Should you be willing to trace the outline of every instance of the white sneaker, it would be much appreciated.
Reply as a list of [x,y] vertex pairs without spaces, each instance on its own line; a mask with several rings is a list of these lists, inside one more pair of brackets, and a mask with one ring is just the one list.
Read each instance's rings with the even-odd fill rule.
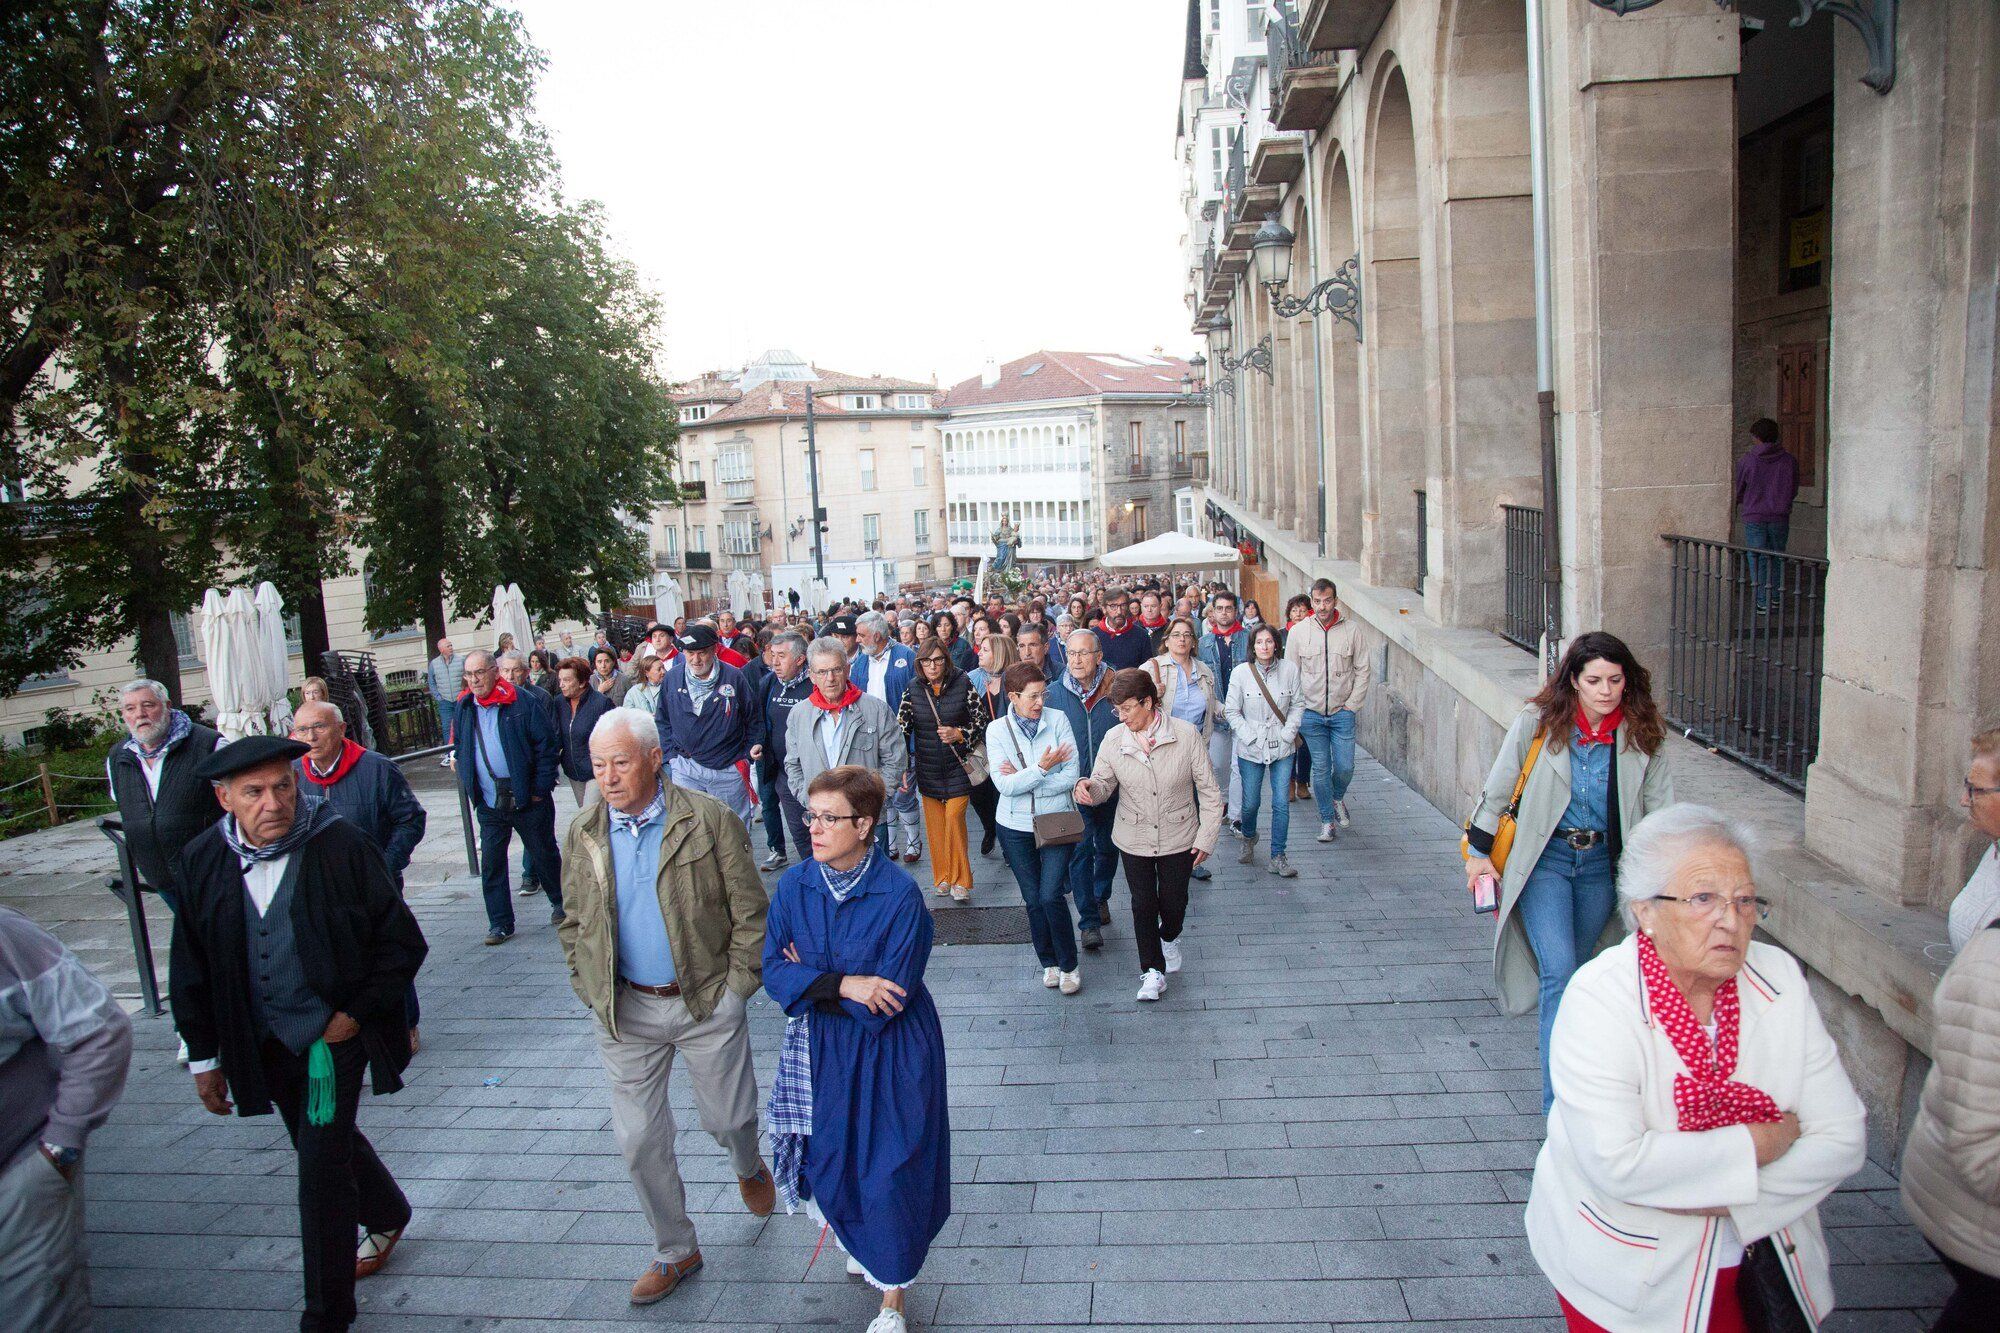
[[767,872],[783,868],[788,864],[788,857],[783,851],[773,851],[761,862],[760,869]]
[[447,754],[440,759],[439,763],[439,767],[448,769],[453,767],[453,755]]
[[1055,988],[1059,986],[1062,974],[1058,967],[1051,966],[1044,969],[1042,980],[1043,985],[1048,988]]
[[1336,822],[1340,828],[1348,828],[1351,822],[1348,810],[1343,800],[1335,800],[1334,805]]
[[1148,969],[1143,975],[1136,999],[1142,1002],[1151,1002],[1161,1000],[1166,988],[1166,978],[1160,971]]
[[882,1308],[867,1328],[866,1333],[907,1333],[907,1323],[902,1313],[888,1308]]
[[1336,838],[1335,824],[1331,822],[1322,823],[1317,839],[1321,843],[1332,843]]
[[1168,942],[1162,941],[1162,948],[1165,964],[1165,972],[1169,974],[1178,973],[1182,967],[1182,952],[1177,942]]
[[864,1276],[864,1267],[850,1255],[845,1259],[845,1269],[848,1276],[859,1277]]
[[190,1054],[186,1043],[183,1038],[178,1045],[177,1062],[184,1067],[190,1063]]
[[1079,969],[1060,973],[1059,988],[1061,993],[1065,995],[1074,995],[1080,992],[1082,986]]

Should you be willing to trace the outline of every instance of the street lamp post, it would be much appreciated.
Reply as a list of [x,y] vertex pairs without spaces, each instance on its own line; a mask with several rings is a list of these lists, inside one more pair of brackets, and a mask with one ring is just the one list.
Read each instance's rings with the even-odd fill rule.
[[1294,233],[1272,216],[1261,224],[1251,243],[1258,283],[1268,291],[1274,311],[1283,318],[1326,313],[1351,325],[1357,342],[1363,340],[1359,319],[1362,297],[1357,254],[1344,261],[1332,275],[1298,298],[1284,294],[1291,280]]

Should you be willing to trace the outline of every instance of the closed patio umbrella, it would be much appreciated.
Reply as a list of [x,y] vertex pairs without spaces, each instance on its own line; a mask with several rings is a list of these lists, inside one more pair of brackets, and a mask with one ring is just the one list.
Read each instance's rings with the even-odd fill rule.
[[655,619],[669,626],[685,612],[685,599],[683,590],[676,579],[670,576],[655,580]]
[[492,602],[494,639],[496,647],[501,634],[512,634],[516,650],[525,654],[534,647],[534,627],[518,584],[496,585]]
[[263,693],[263,684],[257,678],[263,670],[258,655],[256,609],[248,593],[239,588],[226,594],[212,588],[205,591],[200,622],[200,655],[206,672],[211,703],[214,709],[217,728],[227,741],[263,732],[267,723],[259,710],[254,712],[250,701]]
[[263,734],[286,735],[291,731],[293,716],[288,697],[290,651],[282,596],[271,581],[259,583],[254,599],[260,672],[258,676],[259,692],[244,699],[245,710],[256,709],[262,714]]

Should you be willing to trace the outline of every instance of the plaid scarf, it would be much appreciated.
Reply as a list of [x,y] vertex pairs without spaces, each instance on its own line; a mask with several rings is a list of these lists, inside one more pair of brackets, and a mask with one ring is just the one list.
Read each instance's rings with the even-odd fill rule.
[[613,808],[610,813],[610,824],[612,828],[626,833],[636,838],[642,828],[664,815],[665,793],[665,784],[663,780],[652,801],[636,815],[623,813]]
[[145,762],[156,762],[164,753],[192,733],[192,720],[182,709],[170,709],[168,716],[168,733],[157,747],[147,748],[134,736],[125,743]]
[[1712,1009],[1716,1032],[1712,1046],[1650,938],[1642,935],[1638,942],[1638,954],[1647,1001],[1689,1074],[1675,1074],[1673,1096],[1680,1131],[1695,1132],[1742,1124],[1776,1122],[1782,1116],[1771,1096],[1749,1085],[1729,1080],[1737,1065],[1740,1028],[1740,1001],[1737,984],[1733,978],[1718,988]]

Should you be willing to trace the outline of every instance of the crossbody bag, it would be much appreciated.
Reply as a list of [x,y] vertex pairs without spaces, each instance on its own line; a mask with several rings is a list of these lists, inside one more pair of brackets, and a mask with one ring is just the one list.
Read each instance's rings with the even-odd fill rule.
[[[1034,791],[1030,788],[1031,819],[1037,849],[1054,846],[1072,845],[1081,841],[1084,835],[1085,827],[1081,812],[1074,809],[1044,813],[1037,812]],[[1014,742],[1024,771],[1031,765],[1025,754],[1025,746],[1010,714],[1006,720],[1008,731]]]
[[[988,780],[988,768],[985,756],[982,750],[968,743],[963,752],[949,742],[943,742],[941,735],[940,742],[960,765],[970,785],[976,787]],[[934,719],[934,729],[939,729],[943,726],[935,698],[928,686],[923,686],[923,693]]]

